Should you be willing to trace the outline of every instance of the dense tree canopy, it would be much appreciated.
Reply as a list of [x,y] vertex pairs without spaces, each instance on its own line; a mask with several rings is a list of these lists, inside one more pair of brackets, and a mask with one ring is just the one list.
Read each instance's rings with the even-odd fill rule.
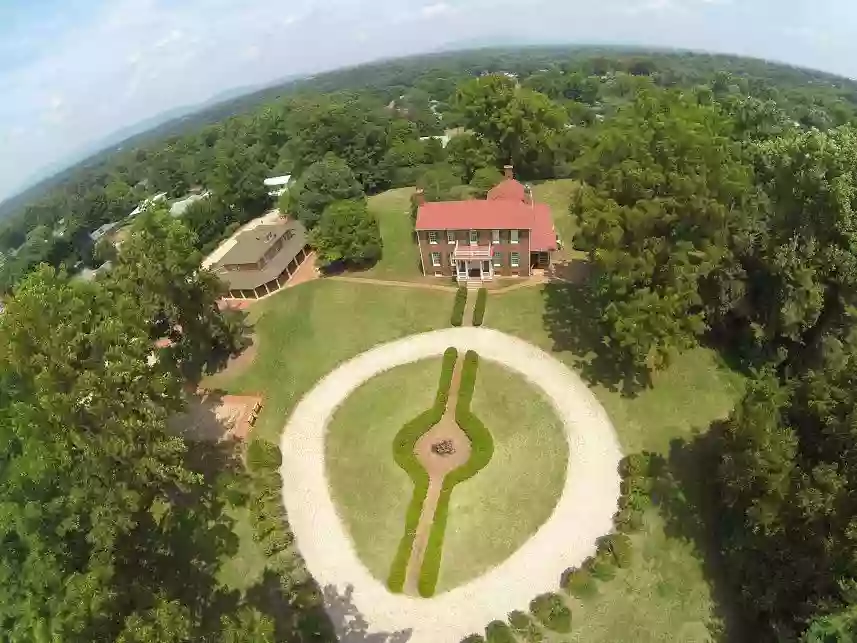
[[365,195],[362,187],[345,161],[329,153],[318,161],[312,164],[289,192],[289,211],[309,229],[315,227],[327,207],[333,202],[351,199],[362,199]]
[[732,270],[735,259],[733,245],[742,243],[744,230],[753,217],[751,169],[739,159],[738,147],[730,138],[730,123],[715,107],[700,106],[693,100],[675,92],[647,91],[596,130],[591,146],[576,164],[584,184],[571,208],[583,225],[576,245],[588,250],[595,273],[593,287],[601,306],[602,320],[614,345],[629,353],[633,360],[653,368],[666,364],[672,351],[690,347],[709,325],[702,284],[721,273]]
[[369,211],[365,199],[352,199],[343,201],[337,201],[327,206],[317,226],[311,233],[311,242],[317,251],[319,260],[323,266],[340,265],[366,265],[379,259],[381,255],[382,243],[377,221]]

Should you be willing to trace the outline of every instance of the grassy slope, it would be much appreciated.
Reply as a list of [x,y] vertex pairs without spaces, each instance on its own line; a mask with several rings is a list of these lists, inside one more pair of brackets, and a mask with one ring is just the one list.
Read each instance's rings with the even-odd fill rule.
[[410,197],[414,189],[407,187],[387,191],[369,198],[369,208],[379,222],[383,243],[383,254],[381,260],[369,270],[354,273],[354,276],[362,276],[379,279],[408,281],[424,279],[420,266],[420,258],[418,248],[413,239],[413,225],[410,214]]
[[414,488],[407,474],[397,466],[392,456],[393,439],[403,425],[431,406],[434,400],[441,360],[437,358],[397,367],[368,381],[350,396],[337,411],[329,425],[325,446],[326,468],[329,478],[331,494],[340,516],[347,525],[358,555],[372,574],[382,582],[386,581],[404,526],[405,514]]
[[266,402],[253,433],[275,442],[294,404],[319,380],[340,363],[376,345],[414,333],[436,329],[448,325],[453,297],[450,293],[385,287],[323,280],[301,285],[257,304],[255,331],[259,336],[260,351],[254,365],[233,379],[214,376],[204,383],[208,386],[219,387],[231,393],[263,393]]
[[546,399],[520,376],[495,363],[482,359],[480,364],[471,408],[493,435],[495,450],[491,462],[472,479],[457,486],[452,494],[438,587],[440,593],[474,578],[503,561],[523,544],[551,514],[565,482],[568,449],[561,422]]
[[[636,564],[609,583],[599,583],[602,596],[583,605],[570,598],[576,624],[572,635],[551,637],[552,641],[599,643],[690,641],[709,641],[707,625],[716,609],[703,571],[702,556],[685,540],[667,535],[660,517],[654,510],[648,519],[646,534],[635,537]],[[742,377],[719,365],[714,352],[699,348],[679,356],[671,367],[654,377],[653,386],[633,397],[627,397],[607,386],[590,383],[593,390],[610,415],[626,453],[645,449],[667,452],[671,439],[686,437],[707,427],[711,421],[727,415],[742,389]],[[581,367],[580,358],[586,356],[579,343],[576,352],[555,344],[552,334],[554,321],[545,321],[547,289],[566,286],[547,286],[514,291],[490,299],[484,324],[526,339],[548,351],[573,368],[596,377],[597,373]],[[560,337],[572,337],[579,340],[587,336],[584,321],[570,314]]]

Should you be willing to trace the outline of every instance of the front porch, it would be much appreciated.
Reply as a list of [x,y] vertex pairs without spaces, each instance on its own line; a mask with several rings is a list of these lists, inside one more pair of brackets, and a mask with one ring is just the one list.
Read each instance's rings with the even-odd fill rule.
[[487,259],[481,260],[474,260],[454,259],[454,269],[457,282],[479,281],[481,282],[494,280],[494,268],[491,261]]

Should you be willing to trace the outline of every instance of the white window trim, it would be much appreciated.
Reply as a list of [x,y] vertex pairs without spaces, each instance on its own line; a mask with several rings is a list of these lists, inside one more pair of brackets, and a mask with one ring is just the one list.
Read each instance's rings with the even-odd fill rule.
[[456,240],[455,237],[455,231],[453,230],[447,230],[447,243],[450,244],[454,244]]
[[502,253],[498,252],[494,252],[492,256],[492,264],[495,268],[500,267],[502,267]]
[[428,231],[428,235],[429,243],[433,245],[437,245],[438,243],[438,232],[436,231]]
[[430,257],[432,265],[432,267],[440,267],[442,264],[441,252],[432,252]]
[[[478,245],[478,230],[474,230],[473,229],[469,230],[469,245],[474,246],[474,245]],[[474,236],[476,237],[474,240]]]
[[513,230],[510,230],[510,243],[515,245],[519,244],[519,230],[515,229],[511,229]]
[[501,243],[500,242],[500,231],[499,229],[495,229],[493,230],[492,231],[492,243],[497,244]]
[[[512,268],[516,268],[520,267],[520,254],[517,252],[511,252],[510,255],[510,264]],[[517,255],[517,260],[516,258]]]

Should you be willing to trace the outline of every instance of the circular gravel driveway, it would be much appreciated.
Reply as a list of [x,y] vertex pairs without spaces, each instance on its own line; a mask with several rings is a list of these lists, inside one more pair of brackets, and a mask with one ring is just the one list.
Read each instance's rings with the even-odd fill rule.
[[[281,439],[282,457],[283,499],[293,531],[308,568],[324,592],[326,607],[342,641],[349,643],[457,643],[468,634],[481,632],[492,619],[503,619],[514,609],[526,610],[531,599],[540,593],[557,590],[562,570],[579,564],[595,551],[595,539],[611,531],[620,492],[620,479],[617,469],[621,454],[616,435],[604,409],[577,375],[558,360],[525,341],[494,330],[464,327],[447,329],[415,335],[378,346],[342,364],[320,381],[297,405],[287,423]],[[462,351],[472,350],[521,374],[545,393],[563,422],[569,445],[568,475],[553,514],[523,546],[504,562],[471,582],[428,599],[393,594],[368,572],[357,556],[343,522],[339,518],[330,495],[324,465],[325,429],[335,410],[355,389],[372,377],[395,366],[442,354],[451,345]]]

